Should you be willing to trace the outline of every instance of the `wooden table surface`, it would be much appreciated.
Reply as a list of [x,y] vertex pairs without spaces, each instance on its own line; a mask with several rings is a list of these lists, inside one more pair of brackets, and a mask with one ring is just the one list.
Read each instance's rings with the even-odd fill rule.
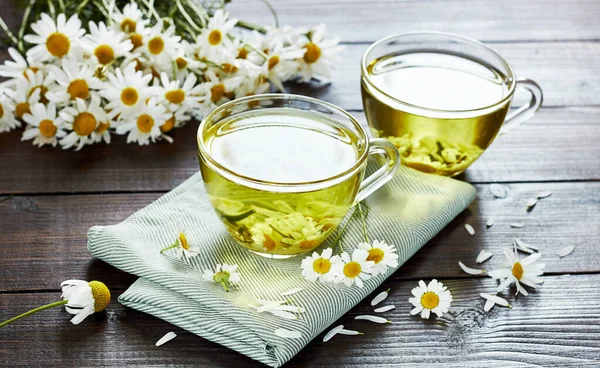
[[[370,43],[388,34],[420,30],[436,30],[462,34],[486,42],[508,60],[519,75],[535,79],[544,91],[544,106],[535,117],[499,140],[460,178],[476,185],[479,195],[473,204],[381,286],[392,290],[390,300],[398,308],[389,315],[393,325],[357,324],[352,316],[370,312],[369,298],[335,323],[350,324],[366,333],[360,337],[339,337],[326,344],[318,337],[285,366],[294,367],[339,366],[394,366],[401,365],[474,367],[503,366],[600,366],[600,0],[519,0],[395,1],[321,0],[299,1],[274,1],[282,23],[306,27],[323,21],[347,45],[331,86],[296,87],[292,90],[330,101],[355,113],[364,123],[359,88],[359,57]],[[148,315],[123,307],[115,300],[136,278],[91,257],[86,248],[86,231],[93,225],[115,224],[159,197],[198,171],[195,138],[197,123],[191,123],[174,133],[175,144],[126,145],[124,137],[116,137],[111,145],[98,145],[75,152],[45,147],[41,149],[20,141],[21,130],[0,135],[0,196],[5,198],[0,207],[0,321],[60,297],[60,281],[73,278],[103,280],[115,294],[107,312],[94,315],[78,326],[71,325],[64,309],[48,310],[0,330],[0,366],[115,366],[261,366],[255,361]],[[485,266],[492,269],[502,263],[501,251],[517,236],[547,252],[544,285],[528,297],[518,297],[512,310],[497,307],[487,314],[478,293],[496,285],[490,278],[465,275],[456,264],[459,259],[472,264],[483,247],[497,254]],[[451,312],[442,318],[426,321],[410,316],[409,293],[418,280],[441,279],[454,294]],[[265,22],[271,18],[261,2],[235,0],[230,9],[238,18]],[[529,212],[524,211],[527,199],[546,189],[554,193]],[[504,183],[512,190],[506,199],[494,199],[489,190],[489,183]],[[176,331],[177,339],[158,349],[153,344],[167,331]],[[573,254],[563,258],[549,254],[568,244],[577,246]],[[496,224],[489,230],[483,225],[487,217],[496,216]],[[462,225],[470,222],[478,233],[470,237]],[[523,229],[510,229],[509,222],[524,221]],[[3,14],[17,12],[4,4]]]

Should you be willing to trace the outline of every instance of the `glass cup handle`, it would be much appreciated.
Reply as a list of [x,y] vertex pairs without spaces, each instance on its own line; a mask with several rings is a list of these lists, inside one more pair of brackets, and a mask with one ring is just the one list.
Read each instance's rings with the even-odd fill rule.
[[355,200],[355,203],[362,201],[393,178],[395,171],[398,169],[400,160],[400,154],[394,145],[386,139],[376,138],[370,140],[369,156],[374,155],[378,155],[382,156],[386,159],[386,163],[375,172],[365,179],[362,182]]
[[530,102],[520,107],[516,110],[508,114],[502,127],[500,130],[499,134],[502,135],[508,132],[527,120],[534,116],[541,106],[543,101],[543,95],[540,87],[534,80],[523,78],[517,79],[517,88],[521,87],[530,92],[531,96]]

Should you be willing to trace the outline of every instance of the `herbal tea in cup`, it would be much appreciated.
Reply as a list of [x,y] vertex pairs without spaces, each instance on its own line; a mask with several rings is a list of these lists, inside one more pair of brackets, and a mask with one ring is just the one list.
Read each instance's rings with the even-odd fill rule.
[[[243,246],[259,255],[275,258],[285,258],[311,251],[322,243],[334,231],[351,207],[391,179],[399,164],[399,155],[392,143],[382,139],[368,140],[366,132],[354,118],[342,109],[322,101],[306,97],[281,94],[273,94],[242,98],[220,106],[208,115],[201,123],[198,132],[199,159],[201,172],[209,200],[230,234]],[[386,157],[386,163],[375,173],[363,180],[367,158],[371,153]]]
[[[448,34],[429,32],[391,36],[376,42],[365,51],[361,63],[361,90],[365,113],[374,135],[386,138],[398,148],[404,165],[423,171],[450,176],[459,175],[482,154],[499,132],[504,133],[533,116],[542,104],[542,91],[536,83],[527,79],[517,79],[509,65],[495,52],[479,42],[462,37]],[[530,103],[510,113],[510,105],[516,87],[525,87],[531,94]]]

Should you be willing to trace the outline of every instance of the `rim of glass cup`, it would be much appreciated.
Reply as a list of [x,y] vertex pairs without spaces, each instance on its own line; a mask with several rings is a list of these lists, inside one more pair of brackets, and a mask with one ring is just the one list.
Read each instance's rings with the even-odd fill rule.
[[[366,49],[361,58],[361,76],[365,79],[369,86],[393,101],[403,105],[422,110],[443,113],[454,114],[458,113],[475,112],[490,109],[502,105],[506,102],[511,99],[516,88],[516,80],[514,71],[504,58],[491,48],[481,42],[468,37],[446,32],[427,31],[423,32],[411,32],[387,36],[376,41]],[[441,36],[473,44],[488,51],[499,59],[502,65],[506,67],[510,74],[511,83],[508,94],[499,101],[489,105],[473,109],[459,110],[449,110],[430,108],[409,103],[398,99],[390,95],[382,90],[373,83],[367,72],[368,63],[367,60],[369,54],[377,47],[384,43],[397,39],[409,36],[420,36],[418,35],[429,36]]]
[[[262,186],[270,187],[289,188],[310,186],[329,183],[327,182],[340,182],[352,176],[361,169],[369,154],[369,141],[367,133],[360,123],[349,113],[343,109],[331,103],[310,97],[292,94],[280,93],[270,93],[243,97],[233,100],[217,107],[202,119],[197,132],[198,147],[203,157],[208,160],[211,165],[233,177],[245,181]],[[242,175],[225,167],[215,160],[209,152],[205,144],[203,137],[203,132],[207,124],[213,120],[217,114],[235,106],[247,104],[251,101],[263,101],[265,100],[294,100],[317,104],[323,106],[336,112],[347,118],[358,133],[360,139],[365,143],[362,148],[362,151],[353,166],[347,170],[343,172],[330,177],[313,181],[301,182],[293,182],[283,183],[268,181]],[[265,107],[260,106],[249,108],[245,111],[258,110]]]

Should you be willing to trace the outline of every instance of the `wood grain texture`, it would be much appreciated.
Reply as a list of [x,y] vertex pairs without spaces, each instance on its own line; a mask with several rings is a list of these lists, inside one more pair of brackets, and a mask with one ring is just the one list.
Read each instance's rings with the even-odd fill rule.
[[[196,136],[197,122],[191,122],[183,128],[176,130],[174,134],[175,144],[161,143],[143,147],[125,143],[124,137],[116,136],[110,145],[100,144],[83,148],[80,152],[64,151],[59,148],[46,147],[38,148],[26,142],[19,142],[21,132],[0,133],[0,194],[37,193],[64,193],[134,191],[166,191],[170,190],[198,171]],[[532,119],[503,137],[499,137],[479,160],[469,168],[463,178],[471,182],[555,181],[566,180],[600,180],[600,161],[593,158],[600,157],[600,108],[577,107],[575,108],[543,109]],[[366,124],[365,114],[354,112],[357,118]]]
[[[547,367],[567,367],[596,366],[600,364],[600,324],[596,323],[600,315],[600,291],[595,284],[597,277],[589,275],[544,276],[545,284],[528,297],[515,297],[509,293],[504,296],[515,306],[512,310],[496,306],[489,312],[484,312],[479,292],[492,292],[496,284],[492,279],[442,280],[453,294],[454,300],[450,312],[441,318],[426,320],[408,315],[411,307],[407,300],[416,281],[385,281],[380,290],[391,288],[390,296],[383,304],[394,304],[396,309],[381,315],[394,322],[385,326],[353,319],[356,315],[373,313],[370,301],[374,295],[367,298],[331,326],[341,324],[365,333],[361,336],[337,336],[327,343],[322,342],[323,332],[285,366],[291,367],[368,366],[426,366],[497,367],[503,366],[520,367],[535,365]],[[0,330],[0,366],[79,366],[92,367],[133,366],[146,367],[159,365],[229,367],[236,365],[246,367],[262,366],[250,359],[155,318],[124,307],[116,302],[117,291],[107,311],[92,316],[77,326],[69,324],[70,316],[61,308],[45,311]],[[9,318],[34,306],[57,300],[60,293],[0,294],[0,321]],[[177,338],[157,349],[153,344],[168,331],[177,332]]]
[[[492,196],[487,185],[478,186],[478,199],[398,271],[393,277],[398,280],[420,277],[466,277],[456,263],[461,260],[468,265],[475,266],[475,258],[482,248],[496,253],[494,257],[482,267],[489,269],[500,267],[503,262],[502,249],[510,247],[515,236],[539,248],[544,255],[542,259],[547,265],[547,273],[576,273],[597,271],[600,263],[600,248],[596,245],[600,234],[600,213],[599,209],[600,183],[552,183],[547,184],[511,184],[509,196],[504,199],[497,199]],[[158,198],[160,194],[116,194],[112,195],[84,195],[15,197],[0,203],[0,216],[2,220],[2,233],[11,235],[0,237],[0,291],[55,289],[63,280],[75,277],[107,281],[120,289],[129,286],[134,278],[100,261],[94,261],[87,249],[86,233],[90,226],[117,223]],[[541,200],[531,213],[526,211],[526,200],[545,190],[553,192],[551,197]],[[571,244],[577,246],[574,253],[562,259],[555,255],[560,248]],[[489,216],[496,216],[496,223],[490,230],[484,227]],[[470,236],[463,227],[468,222],[476,229],[476,236]],[[521,229],[510,228],[509,223],[522,220],[526,226]]]
[[[504,1],[464,0],[448,2],[443,0],[389,0],[365,2],[358,0],[308,0],[304,1],[276,1],[272,3],[279,14],[280,24],[310,27],[325,22],[333,34],[337,34],[345,41],[371,42],[386,35],[406,32],[431,30],[457,33],[483,40],[544,40],[589,39],[596,40],[600,38],[600,29],[596,15],[600,13],[600,3],[594,0],[578,0],[570,3],[558,0],[533,0],[529,1],[509,0]],[[264,4],[259,0],[247,1],[235,0],[227,6],[234,16],[261,24],[265,24],[271,20],[270,14]]]

